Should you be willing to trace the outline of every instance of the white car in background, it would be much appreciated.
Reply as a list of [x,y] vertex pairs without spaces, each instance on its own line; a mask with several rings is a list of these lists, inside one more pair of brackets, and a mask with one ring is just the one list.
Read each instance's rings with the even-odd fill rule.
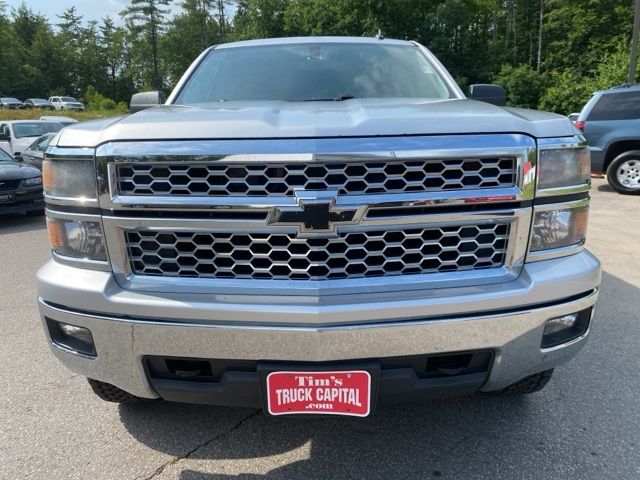
[[14,157],[19,157],[23,151],[27,149],[37,138],[48,133],[55,133],[59,131],[65,126],[58,122],[34,120],[21,120],[19,121],[8,121],[0,122],[0,148]]
[[85,111],[85,105],[80,102],[73,97],[63,96],[54,96],[49,98],[49,102],[53,105],[56,110],[68,110]]

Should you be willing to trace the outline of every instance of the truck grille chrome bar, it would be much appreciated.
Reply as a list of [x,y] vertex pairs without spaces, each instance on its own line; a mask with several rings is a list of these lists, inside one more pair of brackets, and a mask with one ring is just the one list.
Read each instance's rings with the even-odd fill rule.
[[137,275],[201,278],[304,280],[339,279],[465,271],[499,267],[504,264],[510,224],[454,225],[393,230],[366,230],[359,232],[341,233],[335,238],[299,238],[295,234],[277,233],[197,232],[175,232],[144,230],[127,231],[125,235],[132,271]]
[[119,195],[136,196],[163,195],[176,196],[292,196],[296,190],[335,190],[341,195],[363,195],[514,187],[517,177],[517,158],[500,156],[485,158],[420,159],[397,161],[386,161],[314,163],[227,163],[223,161],[204,164],[180,163],[140,164],[118,165],[116,185]]

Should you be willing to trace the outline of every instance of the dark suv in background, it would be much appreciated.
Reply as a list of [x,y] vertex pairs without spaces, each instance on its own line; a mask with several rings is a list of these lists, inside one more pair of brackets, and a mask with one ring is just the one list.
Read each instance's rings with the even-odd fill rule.
[[591,153],[591,161],[592,171],[597,173],[606,172],[609,184],[617,191],[624,194],[640,194],[640,85],[624,85],[605,90],[596,92],[580,113],[576,126],[583,131],[589,142]]

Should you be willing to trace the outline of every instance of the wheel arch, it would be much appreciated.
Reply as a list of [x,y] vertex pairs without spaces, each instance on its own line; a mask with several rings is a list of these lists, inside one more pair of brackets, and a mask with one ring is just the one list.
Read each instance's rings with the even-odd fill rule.
[[606,149],[603,164],[603,172],[606,172],[611,162],[619,155],[628,151],[636,150],[640,150],[640,136],[639,138],[635,138],[620,140],[611,143]]

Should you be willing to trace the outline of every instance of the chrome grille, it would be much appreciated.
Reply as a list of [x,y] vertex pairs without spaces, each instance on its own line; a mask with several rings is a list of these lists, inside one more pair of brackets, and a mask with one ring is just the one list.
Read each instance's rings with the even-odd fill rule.
[[117,188],[119,194],[142,196],[156,195],[187,196],[292,196],[295,190],[336,190],[343,195],[378,194],[511,187],[516,183],[517,162],[515,157],[496,157],[486,158],[467,158],[389,161],[307,163],[236,163],[178,164],[167,163],[118,165],[117,170]]
[[132,271],[139,275],[204,278],[243,279],[323,280],[464,271],[498,267],[504,265],[510,224],[506,223],[409,228],[394,230],[369,230],[352,233],[343,232],[334,237],[312,238],[300,238],[294,233],[180,232],[138,230],[126,231],[125,236]]

